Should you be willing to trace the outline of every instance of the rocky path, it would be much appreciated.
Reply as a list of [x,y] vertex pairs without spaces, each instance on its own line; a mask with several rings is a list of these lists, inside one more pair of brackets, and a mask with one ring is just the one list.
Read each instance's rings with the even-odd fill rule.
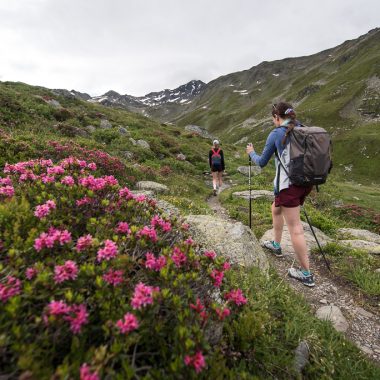
[[[340,278],[331,274],[325,267],[325,264],[317,258],[311,256],[311,265],[315,274],[316,286],[311,289],[292,279],[287,276],[287,270],[294,262],[294,253],[287,249],[283,258],[272,257],[269,252],[266,253],[271,263],[278,273],[282,281],[288,284],[298,293],[302,293],[314,312],[326,312],[332,316],[333,323],[336,328],[344,333],[347,338],[354,342],[364,353],[375,361],[380,363],[380,314],[379,305],[370,304],[362,294]],[[231,223],[235,221],[229,217],[225,208],[221,205],[217,196],[213,196],[208,199],[208,203],[211,209],[221,218]],[[223,190],[230,186],[224,186]],[[338,315],[335,315],[336,310]]]

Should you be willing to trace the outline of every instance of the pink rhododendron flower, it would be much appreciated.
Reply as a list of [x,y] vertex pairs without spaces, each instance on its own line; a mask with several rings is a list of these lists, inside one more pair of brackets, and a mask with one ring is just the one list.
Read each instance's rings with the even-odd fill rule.
[[73,177],[71,176],[65,176],[65,177],[61,179],[61,183],[67,185],[67,186],[71,186],[75,185],[75,182]]
[[83,205],[90,204],[93,202],[92,198],[90,198],[86,196],[86,197],[81,198],[76,201],[76,205],[79,207]]
[[215,311],[217,314],[219,318],[219,320],[223,320],[228,316],[231,314],[230,309],[226,307],[227,308],[216,308]]
[[107,273],[102,276],[104,277],[102,277],[104,281],[115,287],[123,282],[123,274],[124,274],[122,270],[114,270],[110,269]]
[[53,200],[49,200],[44,204],[36,206],[36,208],[34,214],[34,215],[40,219],[46,216],[50,213],[51,210],[56,209],[56,205],[54,201]]
[[41,174],[41,178],[42,182],[46,184],[47,183],[54,183],[55,181],[55,177],[50,175],[48,176],[49,175],[43,176]]
[[192,238],[191,237],[189,238],[185,241],[185,245],[186,244],[190,246],[193,245],[194,242]]
[[197,298],[196,303],[197,304],[192,304],[191,302],[190,306],[192,309],[199,313],[203,312],[205,308],[203,304],[201,302],[199,298]]
[[71,306],[68,315],[64,317],[64,319],[70,322],[70,327],[71,331],[75,334],[79,333],[81,329],[84,324],[88,323],[88,313],[85,305],[83,304],[79,304],[81,305],[75,305]]
[[188,223],[183,223],[181,226],[182,229],[184,230],[188,230],[190,226]]
[[11,186],[12,186],[12,181],[10,177],[11,176],[8,176],[4,178],[0,178],[0,185]]
[[98,250],[97,255],[97,259],[99,262],[104,260],[108,261],[116,256],[118,252],[118,248],[115,242],[114,242],[110,240],[106,240],[104,243],[104,248]]
[[55,242],[59,242],[60,245],[63,245],[71,241],[71,233],[66,230],[61,230],[63,231],[58,230],[53,227],[51,227],[48,231],[47,233],[41,233],[41,235],[35,240],[34,247],[37,251],[41,251],[44,248],[51,248],[53,247]]
[[174,247],[172,256],[170,257],[178,268],[182,266],[187,260],[187,259],[186,255],[177,247]]
[[146,237],[153,242],[156,242],[158,239],[156,230],[147,226],[144,226],[141,230],[137,232],[136,236],[139,238]]
[[117,321],[116,326],[119,328],[121,333],[125,334],[130,332],[138,328],[139,327],[139,323],[136,317],[136,316],[131,313],[126,313],[123,318]]
[[81,365],[80,372],[80,380],[100,380],[99,376],[98,376],[97,372],[91,372],[90,367],[85,363]]
[[13,276],[7,276],[6,279],[5,283],[0,283],[0,300],[4,303],[10,298],[15,296],[18,295],[21,291],[21,281],[15,277]]
[[52,166],[54,167],[49,167],[47,170],[47,174],[50,175],[51,175],[58,174],[56,175],[64,174],[65,171],[63,167],[61,166]]
[[158,226],[165,232],[169,232],[171,229],[171,223],[166,221],[158,216],[159,215],[155,215],[151,220],[151,225],[152,227],[156,227]]
[[145,306],[153,303],[153,295],[155,292],[159,292],[159,288],[157,287],[148,286],[140,282],[140,283],[136,285],[133,296],[131,301],[131,305],[133,309],[140,309]]
[[74,280],[77,276],[78,272],[78,268],[76,263],[75,262],[71,260],[67,260],[64,265],[59,265],[55,266],[54,273],[55,273],[54,277],[54,281],[57,283],[61,283],[67,280]]
[[116,233],[129,234],[130,234],[131,230],[130,232],[129,226],[127,222],[119,222],[115,230]]
[[224,262],[223,266],[223,270],[226,271],[230,269],[231,269],[231,265],[230,263],[226,261],[227,262]]
[[224,273],[223,271],[219,271],[215,269],[211,272],[210,276],[213,278],[214,282],[214,286],[219,288],[221,286],[224,275]]
[[87,166],[90,170],[94,171],[98,168],[97,167],[96,163],[92,162],[87,165]]
[[159,271],[166,265],[166,257],[162,255],[161,255],[157,258],[155,257],[153,253],[148,252],[146,255],[146,258],[145,267],[152,270]]
[[146,195],[142,194],[138,194],[140,195],[136,195],[134,198],[136,202],[141,203],[145,202],[147,198]]
[[206,365],[204,356],[203,355],[199,350],[195,355],[191,356],[187,355],[185,356],[184,361],[187,366],[193,366],[196,372],[196,373],[200,373]]
[[7,197],[13,197],[15,191],[13,186],[3,186],[5,187],[0,187],[0,195],[3,195]]
[[67,314],[70,310],[70,306],[69,306],[63,301],[54,301],[54,300],[50,302],[48,306],[48,313],[51,315],[63,315]]
[[215,252],[213,251],[205,251],[204,254],[204,256],[208,257],[209,259],[214,260],[216,257],[217,256]]
[[134,196],[132,192],[126,187],[123,188],[119,190],[119,194],[120,198],[123,198],[127,200],[134,199]]
[[69,231],[65,230],[61,231],[60,232],[59,241],[60,245],[63,245],[70,242],[71,240],[71,233]]
[[225,298],[226,300],[234,302],[238,307],[247,303],[247,299],[244,296],[241,289],[235,289],[237,290],[232,290],[225,295]]
[[26,269],[25,275],[28,280],[30,280],[34,278],[37,274],[38,272],[36,268],[35,268],[30,267]]
[[80,252],[92,246],[93,242],[93,237],[89,234],[86,235],[81,237],[77,240],[76,249],[79,253]]
[[41,159],[39,163],[41,167],[44,167],[53,166],[53,163],[51,159]]

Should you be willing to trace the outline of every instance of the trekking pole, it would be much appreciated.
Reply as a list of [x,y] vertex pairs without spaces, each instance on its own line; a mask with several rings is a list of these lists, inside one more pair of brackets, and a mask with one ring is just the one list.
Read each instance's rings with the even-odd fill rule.
[[324,253],[318,240],[314,230],[312,226],[309,218],[304,207],[305,206],[301,206],[307,220],[309,226],[316,241],[320,251],[323,257],[327,267],[330,272],[331,272],[331,269],[328,261]]
[[252,161],[250,155],[249,158],[249,226],[251,230],[252,228],[252,220],[251,213],[252,215],[251,208],[251,169]]

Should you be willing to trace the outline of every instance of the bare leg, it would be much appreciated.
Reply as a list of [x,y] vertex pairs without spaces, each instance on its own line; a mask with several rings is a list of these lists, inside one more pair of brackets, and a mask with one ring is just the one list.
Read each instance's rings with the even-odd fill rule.
[[217,178],[218,172],[212,172],[213,184],[213,189],[216,190],[218,181],[218,176]]
[[272,204],[272,214],[274,233],[274,240],[276,243],[280,243],[281,241],[284,223],[284,219],[281,211],[281,207],[275,207],[274,201]]
[[218,172],[218,179],[219,187],[223,186],[222,185],[222,176],[223,172]]
[[281,206],[281,210],[286,222],[290,234],[293,247],[298,261],[302,269],[309,271],[309,262],[308,251],[304,235],[303,227],[301,223],[300,216],[300,207],[289,208]]

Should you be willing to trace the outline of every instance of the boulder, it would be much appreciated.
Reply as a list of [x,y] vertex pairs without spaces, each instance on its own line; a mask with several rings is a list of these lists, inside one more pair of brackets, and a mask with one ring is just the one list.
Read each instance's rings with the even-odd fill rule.
[[363,229],[343,228],[341,228],[337,230],[337,232],[341,237],[348,237],[375,243],[380,244],[380,235]]
[[100,128],[106,129],[110,129],[112,128],[112,124],[106,119],[101,119],[100,124]]
[[186,160],[186,156],[184,154],[180,153],[178,155],[177,153],[176,159],[180,161],[184,161]]
[[302,374],[302,371],[309,361],[309,347],[306,341],[301,341],[297,347],[295,351],[294,365],[294,369],[295,369],[297,373]]
[[338,243],[345,246],[356,249],[359,249],[367,252],[371,254],[373,254],[380,255],[380,244],[375,243],[370,241],[362,240],[339,240]]
[[140,139],[136,141],[136,144],[141,147],[145,149],[150,149],[150,147],[149,143],[144,140]]
[[263,272],[267,273],[269,266],[268,260],[255,236],[248,227],[239,222],[235,223],[210,215],[190,215],[184,218],[190,226],[190,231],[197,242],[201,244],[207,249],[214,250],[232,263],[238,264],[246,267],[255,266],[259,267]]
[[343,315],[341,311],[338,307],[334,305],[329,305],[331,306],[324,306],[319,308],[316,312],[316,317],[322,320],[326,320],[331,321],[334,327],[337,331],[343,332],[347,331],[348,327],[349,327],[348,323],[346,319]]
[[[246,176],[249,176],[249,166],[239,166],[237,169],[238,172]],[[251,175],[257,175],[261,174],[261,169],[259,166],[253,165],[251,167]]]
[[135,195],[145,195],[146,197],[153,198],[154,196],[154,192],[150,190],[132,190],[131,192]]
[[142,190],[150,190],[154,192],[155,193],[165,193],[169,192],[169,188],[165,185],[156,182],[150,181],[141,181],[136,184],[137,189]]
[[169,216],[174,215],[172,216],[180,217],[181,215],[180,210],[177,208],[172,204],[164,200],[160,199],[161,200],[157,200],[157,207],[163,211],[163,212]]
[[185,126],[185,128],[186,131],[192,132],[203,138],[210,139],[214,139],[214,136],[209,133],[206,129],[196,125],[189,125]]
[[[268,199],[269,201],[273,201],[274,199],[274,193],[270,191],[264,190],[251,190],[251,199],[255,199],[264,198]],[[234,197],[241,198],[249,200],[250,194],[249,190],[245,191],[235,192],[231,195]]]
[[[281,244],[282,250],[285,254],[294,254],[294,252],[291,241],[287,226],[285,225],[284,227]],[[301,222],[303,226],[306,242],[309,249],[317,248],[318,247],[314,237],[308,224],[304,222]],[[322,231],[315,227],[313,227],[315,233],[321,246],[325,246],[328,242],[332,242],[332,239],[322,232]],[[262,242],[266,240],[273,240],[274,236],[274,232],[272,228],[271,230],[266,231],[260,240]]]
[[126,158],[128,160],[132,160],[134,157],[134,153],[129,151],[124,151],[122,154],[124,158]]

